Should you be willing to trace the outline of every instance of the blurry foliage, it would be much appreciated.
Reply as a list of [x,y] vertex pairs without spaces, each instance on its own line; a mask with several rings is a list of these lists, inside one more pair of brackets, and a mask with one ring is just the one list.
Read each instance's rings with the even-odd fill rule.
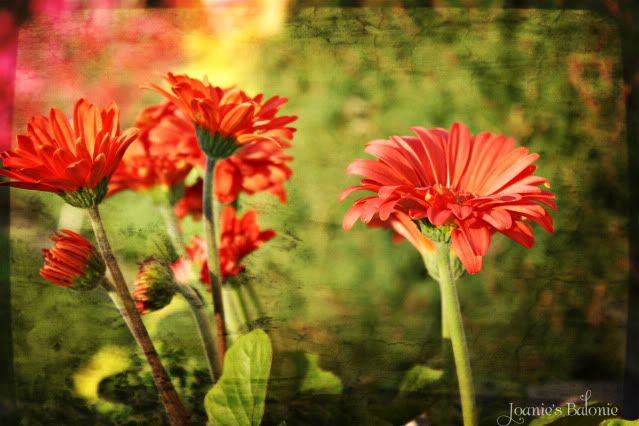
[[[581,404],[577,404],[568,409],[568,406],[562,406],[553,411],[552,414],[541,416],[530,422],[530,426],[546,426],[550,425],[555,426],[632,426],[638,422],[615,419],[606,419],[605,416],[583,416],[575,415],[575,411],[585,407]],[[603,409],[607,408],[606,404],[595,402],[588,404],[588,408],[595,409]]]
[[399,390],[401,394],[404,394],[418,391],[422,391],[438,381],[443,377],[443,370],[438,370],[425,366],[417,365],[409,370],[405,375],[400,385]]
[[[364,157],[364,144],[371,139],[409,133],[410,126],[447,127],[454,121],[466,122],[471,130],[504,133],[541,155],[538,174],[549,178],[558,197],[555,235],[536,229],[537,244],[530,251],[501,236],[494,237],[481,275],[461,277],[459,285],[482,418],[491,423],[513,402],[524,401],[530,384],[569,381],[619,381],[621,377],[627,267],[626,206],[626,168],[619,41],[611,23],[587,12],[492,10],[352,10],[296,8],[283,33],[261,46],[259,70],[239,82],[290,98],[286,111],[300,116],[292,150],[294,175],[287,187],[289,202],[283,205],[267,193],[241,199],[240,208],[256,208],[262,228],[274,228],[279,235],[247,260],[246,278],[254,282],[270,319],[275,358],[265,413],[265,424],[399,424],[425,413],[434,424],[455,424],[445,416],[457,410],[454,381],[439,383],[431,392],[398,395],[404,374],[417,364],[436,364],[440,349],[439,297],[436,283],[427,277],[418,254],[408,244],[394,245],[386,232],[359,226],[347,233],[340,228],[347,205],[336,202],[340,191],[357,180],[344,172],[349,161]],[[149,376],[135,355],[130,369],[101,383],[100,398],[113,404],[108,412],[75,396],[72,378],[106,343],[134,349],[133,342],[105,293],[79,293],[45,284],[37,275],[41,248],[55,229],[61,202],[56,196],[12,191],[11,273],[16,379],[22,424],[158,424],[160,409]],[[179,300],[145,319],[195,420],[204,422],[202,400],[207,389],[205,367],[190,314]],[[136,263],[163,245],[161,219],[149,201],[133,193],[121,193],[103,204],[104,217],[115,249],[132,279]],[[342,395],[304,393],[294,388],[300,376],[288,364],[292,350],[319,354],[318,366],[342,380]],[[186,221],[186,235],[200,232],[201,223]],[[125,121],[132,122],[135,114],[129,107]],[[86,221],[81,229],[90,234]]]

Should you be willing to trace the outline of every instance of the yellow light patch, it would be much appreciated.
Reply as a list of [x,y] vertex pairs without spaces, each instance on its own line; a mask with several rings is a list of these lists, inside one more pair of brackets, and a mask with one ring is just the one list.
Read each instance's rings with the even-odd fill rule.
[[73,375],[74,389],[77,394],[89,402],[94,403],[99,402],[98,388],[101,381],[106,378],[124,371],[129,367],[130,361],[129,353],[130,349],[112,345],[108,345],[101,348],[91,359],[88,363]]

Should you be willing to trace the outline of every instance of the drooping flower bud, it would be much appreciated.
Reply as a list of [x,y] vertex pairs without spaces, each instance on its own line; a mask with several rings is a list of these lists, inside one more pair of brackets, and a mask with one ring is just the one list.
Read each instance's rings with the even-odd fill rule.
[[140,263],[133,293],[133,297],[135,301],[138,312],[144,314],[161,309],[170,303],[176,290],[176,286],[173,274],[169,265],[150,256],[141,263]]
[[54,284],[78,290],[91,290],[103,282],[106,268],[102,257],[87,239],[77,233],[64,229],[59,233],[55,233],[51,240],[55,243],[53,249],[43,249],[43,255],[45,263],[40,270],[40,275],[46,280]]

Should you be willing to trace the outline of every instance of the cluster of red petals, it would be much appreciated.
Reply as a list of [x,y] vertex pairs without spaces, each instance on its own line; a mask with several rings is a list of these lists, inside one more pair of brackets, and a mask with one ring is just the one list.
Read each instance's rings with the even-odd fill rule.
[[169,101],[145,108],[137,118],[136,125],[140,130],[138,140],[130,146],[111,180],[109,190],[111,194],[124,189],[143,190],[156,186],[171,187],[182,182],[194,165],[199,161],[201,154],[197,141],[193,125],[174,104]]
[[194,184],[184,188],[184,196],[174,205],[174,210],[176,217],[181,220],[189,214],[194,220],[198,220],[201,218],[203,210],[203,202],[202,198],[203,190],[203,180],[199,177]]
[[220,218],[220,238],[219,255],[222,274],[223,278],[233,276],[238,274],[245,268],[240,262],[243,258],[259,248],[266,242],[273,238],[277,234],[272,230],[261,231],[257,220],[257,216],[254,210],[247,211],[241,218],[237,219],[234,207],[226,207],[223,211]]
[[425,256],[429,253],[434,252],[435,246],[431,240],[427,239],[412,220],[407,215],[400,212],[393,212],[388,219],[384,221],[380,220],[378,214],[366,224],[371,228],[378,228],[391,229],[393,232],[392,241],[397,244],[408,241],[417,249],[421,256]]
[[[245,267],[241,262],[242,259],[259,248],[266,242],[273,238],[276,233],[272,230],[261,230],[256,220],[256,211],[250,210],[238,219],[234,207],[226,207],[221,214],[220,223],[220,236],[219,255],[222,279],[238,275]],[[207,262],[206,242],[196,235],[190,239],[190,244],[186,247],[187,257],[180,259],[171,266],[177,282],[186,283],[192,280],[193,265],[200,269],[200,280],[206,284],[210,284],[209,272]]]
[[277,196],[282,203],[286,202],[286,193],[283,184],[292,176],[292,171],[285,163],[294,159],[285,153],[281,146],[268,142],[261,141],[243,146],[230,157],[219,162],[215,171],[215,185],[214,192],[216,197],[220,202],[228,204],[234,201],[241,192],[252,194],[265,190]]
[[27,135],[17,135],[18,148],[0,153],[2,164],[0,175],[10,178],[10,182],[4,182],[14,187],[51,192],[68,191],[75,191],[81,188],[95,189],[103,179],[109,179],[114,172],[126,150],[136,137],[138,129],[129,129],[123,132],[120,131],[118,106],[113,102],[103,109],[97,107],[81,98],[75,105],[73,117],[73,129],[63,112],[55,108],[50,109],[49,117],[34,116],[27,125]]
[[239,145],[257,141],[271,141],[284,146],[293,136],[295,129],[286,126],[298,118],[294,116],[276,116],[280,108],[287,102],[286,98],[276,96],[262,103],[263,95],[250,97],[241,90],[236,88],[225,89],[210,85],[205,77],[203,82],[185,75],[175,75],[169,72],[166,79],[170,85],[170,92],[154,84],[147,85],[162,94],[181,109],[195,125],[208,129],[209,133],[233,137]]
[[[292,176],[292,171],[286,163],[294,158],[284,152],[281,147],[271,143],[263,142],[256,142],[242,147],[229,157],[219,161],[215,169],[214,188],[214,194],[221,203],[228,204],[234,202],[242,192],[251,195],[261,191],[267,191],[278,197],[283,204],[287,199],[284,183]],[[190,214],[194,219],[199,220],[202,214],[202,179],[198,179],[194,184],[185,188],[183,197],[176,204],[174,209],[177,217],[181,219]]]
[[171,264],[170,267],[173,273],[176,282],[180,284],[189,285],[199,277],[195,273],[195,268],[201,269],[201,262],[206,261],[206,259],[199,256],[194,257],[194,252],[201,241],[201,237],[193,237],[191,240],[190,245],[186,247],[187,253],[187,257],[181,257]]
[[82,278],[85,274],[90,258],[98,256],[96,251],[91,243],[84,237],[74,232],[64,229],[59,233],[55,233],[51,239],[54,243],[53,249],[42,249],[45,264],[40,268],[40,275],[46,280],[51,283],[65,287],[72,287],[77,278]]
[[[532,164],[539,156],[522,147],[516,148],[513,140],[504,136],[484,132],[473,137],[464,124],[454,123],[450,130],[413,128],[415,136],[394,136],[387,140],[375,140],[367,145],[366,152],[376,157],[376,160],[356,160],[348,166],[349,173],[364,176],[360,184],[342,191],[340,201],[356,191],[369,191],[375,193],[356,200],[344,217],[343,227],[349,230],[359,218],[366,223],[377,221],[388,223],[398,230],[398,221],[405,230],[401,235],[417,238],[417,226],[411,220],[426,220],[434,226],[448,225],[453,227],[451,238],[453,248],[469,273],[479,272],[482,267],[482,257],[489,247],[491,234],[499,232],[528,248],[533,245],[534,239],[530,222],[536,222],[549,232],[553,232],[553,220],[544,206],[555,209],[554,195],[539,188],[550,184],[544,177],[532,176],[537,167]],[[422,240],[416,247],[424,249]]]

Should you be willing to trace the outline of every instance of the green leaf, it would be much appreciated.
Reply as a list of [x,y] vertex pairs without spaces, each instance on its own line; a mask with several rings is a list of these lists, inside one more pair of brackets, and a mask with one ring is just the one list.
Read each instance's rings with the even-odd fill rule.
[[343,387],[341,379],[332,372],[322,369],[319,364],[320,358],[318,354],[299,351],[290,351],[288,352],[278,353],[278,357],[273,366],[272,377],[277,378],[271,381],[270,395],[278,399],[292,399],[299,395],[310,396],[319,395],[328,396],[341,394]]
[[333,373],[322,369],[319,365],[319,355],[314,353],[304,353],[304,357],[306,361],[306,370],[304,375],[301,380],[299,391],[303,393],[326,394],[336,395],[342,393],[342,383],[339,377]]
[[[557,408],[559,412],[554,411],[550,414],[542,416],[531,421],[529,426],[543,426],[550,425],[559,421],[563,419],[567,419],[568,414],[568,410],[566,406],[561,406]],[[579,420],[579,418],[576,419]]]
[[612,419],[607,419],[601,422],[599,426],[639,426],[639,420],[632,420],[634,421],[620,419],[618,418],[610,418]]
[[[577,415],[569,413],[568,406],[564,405],[558,407],[550,414],[539,417],[530,422],[529,426],[544,426],[548,425],[565,426],[595,426],[602,424],[598,422],[602,417],[594,416],[589,416]],[[593,401],[588,403],[588,407],[605,407],[602,402]],[[580,409],[584,406],[577,405],[579,406],[573,406],[572,410]]]
[[267,383],[269,377],[272,359],[272,351],[270,339],[262,329],[257,329],[238,338],[226,353],[224,361],[224,370],[222,376],[205,397],[205,407],[209,421],[208,425],[224,426],[228,425],[249,426],[259,426],[264,413],[264,403],[266,395]]
[[421,365],[416,365],[406,373],[400,385],[400,395],[409,393],[422,391],[442,378],[443,374],[443,370],[435,369]]

